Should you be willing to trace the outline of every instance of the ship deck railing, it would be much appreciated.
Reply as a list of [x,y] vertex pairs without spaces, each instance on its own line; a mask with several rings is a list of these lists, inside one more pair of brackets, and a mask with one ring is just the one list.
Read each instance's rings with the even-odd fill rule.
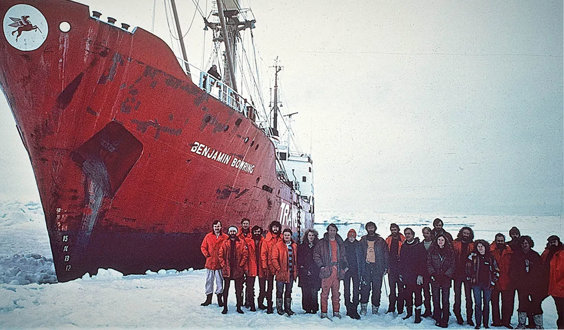
[[249,103],[246,99],[222,81],[211,75],[201,70],[199,80],[199,87],[207,92],[207,93],[233,109],[243,114],[254,121],[257,113],[253,105]]

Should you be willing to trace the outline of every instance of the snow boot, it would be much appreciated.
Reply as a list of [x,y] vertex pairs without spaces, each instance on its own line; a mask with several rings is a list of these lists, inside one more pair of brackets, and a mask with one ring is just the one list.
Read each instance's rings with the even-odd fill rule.
[[527,314],[526,312],[518,312],[518,324],[516,327],[516,329],[524,329],[526,328]]
[[218,304],[219,307],[223,307],[224,303],[223,302],[223,294],[217,294],[217,298]]
[[536,330],[537,329],[544,329],[543,326],[543,315],[541,314],[537,314],[532,318],[534,318],[534,322]]
[[269,314],[273,314],[273,302],[271,301],[267,301],[267,309],[266,307],[267,312],[265,313]]
[[333,317],[335,317],[339,319],[341,319],[341,317],[340,312],[333,312]]
[[420,307],[415,309],[415,319],[414,323],[421,323],[422,319],[421,318],[421,309]]
[[367,313],[367,303],[361,303],[361,310],[360,314],[365,316]]
[[255,312],[256,312],[256,306],[255,308],[254,298],[252,302],[250,302],[250,311]]
[[328,317],[327,313],[321,312],[320,317],[321,319],[328,318]]
[[285,298],[284,301],[284,310],[287,314],[289,316],[293,315],[296,313],[291,310],[292,299],[290,298]]
[[206,295],[206,299],[202,304],[201,302],[201,306],[206,306],[210,305],[212,300],[213,294],[208,294]]
[[379,306],[373,305],[372,306],[372,314],[378,314],[378,312]]
[[428,318],[426,317],[432,316],[432,313],[430,308],[426,308],[424,313],[421,316],[424,318]]
[[526,328],[531,329],[535,329],[534,316],[531,314],[527,314],[528,322],[527,326],[526,327]]
[[404,320],[409,319],[413,314],[412,307],[407,307],[406,309],[407,311],[406,316],[402,318]]
[[284,313],[283,307],[282,306],[283,302],[283,298],[276,298],[276,306],[277,312],[279,315],[283,315]]
[[462,325],[464,322],[462,317],[461,314],[455,314],[456,320],[458,325]]
[[221,313],[223,314],[227,314],[228,310],[227,304],[224,304],[223,309]]

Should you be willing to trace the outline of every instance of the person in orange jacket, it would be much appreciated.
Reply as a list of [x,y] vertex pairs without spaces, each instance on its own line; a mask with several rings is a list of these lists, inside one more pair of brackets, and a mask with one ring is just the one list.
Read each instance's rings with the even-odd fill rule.
[[[504,326],[507,328],[512,328],[510,324],[511,318],[513,314],[514,304],[515,290],[511,283],[509,268],[513,251],[509,245],[505,242],[505,235],[501,233],[496,233],[494,242],[490,246],[490,251],[496,260],[500,273],[499,279],[496,284],[492,293],[491,301],[492,309],[492,326]],[[500,311],[500,295],[501,297],[501,314]]]
[[[266,287],[264,295],[267,301],[267,314],[273,314],[273,306],[272,295],[274,283],[274,272],[271,263],[271,251],[273,246],[281,240],[280,236],[281,226],[280,222],[276,221],[272,221],[269,225],[269,230],[261,246],[261,268],[264,273],[264,283],[259,280],[259,284],[261,287],[261,291],[263,291],[263,287]],[[259,309],[260,307],[260,300],[259,302]]]
[[320,269],[320,276],[322,279],[322,289],[320,301],[321,301],[321,318],[328,318],[328,301],[329,293],[331,293],[333,312],[333,317],[341,318],[340,311],[340,280],[344,279],[344,275],[348,269],[348,262],[346,258],[346,252],[342,238],[337,233],[338,229],[334,223],[328,225],[327,230],[323,238],[318,242],[314,248],[313,258],[315,263]]
[[469,227],[462,227],[459,231],[456,239],[452,243],[455,254],[454,294],[454,303],[453,310],[458,324],[463,325],[463,319],[461,315],[462,287],[464,283],[464,291],[466,306],[466,321],[468,325],[473,326],[475,325],[472,319],[473,311],[473,305],[471,284],[466,279],[465,265],[468,256],[474,249],[474,242],[473,244],[474,235],[473,230]]
[[243,295],[242,291],[243,285],[243,279],[245,268],[248,258],[248,249],[246,243],[236,235],[238,230],[236,226],[230,226],[228,230],[229,238],[223,242],[219,250],[219,259],[222,267],[224,278],[224,285],[223,298],[224,302],[222,314],[226,314],[228,310],[227,306],[229,289],[231,280],[234,280],[235,284],[236,299],[237,313],[244,314],[241,308],[243,304]]
[[[256,308],[254,300],[255,294],[255,289],[254,291],[256,277],[259,276],[260,254],[260,246],[262,242],[262,228],[258,226],[254,226],[250,232],[253,236],[246,238],[240,235],[239,238],[244,239],[248,247],[249,255],[245,275],[245,283],[246,287],[245,294],[245,306],[254,312]],[[260,301],[260,294],[259,299]]]
[[[241,226],[238,233],[238,237],[242,240],[248,245],[250,240],[252,240],[252,234],[250,226],[250,220],[247,218],[242,218],[241,223],[240,221]],[[246,265],[245,270],[243,285],[244,298],[244,306],[249,309],[251,306],[249,299],[249,285],[253,285],[254,289],[254,283],[248,283],[252,280],[248,277],[248,265]],[[254,277],[252,279],[254,282]]]
[[548,275],[549,279],[548,284],[548,294],[552,296],[555,302],[558,316],[557,323],[558,329],[564,329],[564,247],[557,235],[550,235],[547,240],[547,245],[541,257],[548,268]]
[[205,288],[206,300],[200,305],[207,306],[211,304],[213,293],[214,292],[213,288],[214,280],[216,283],[216,293],[219,307],[223,307],[223,301],[222,297],[223,291],[223,276],[221,266],[219,260],[219,249],[224,240],[226,240],[228,236],[222,232],[222,225],[220,220],[214,220],[212,224],[212,232],[208,233],[204,238],[201,245],[201,251],[205,258],[205,267],[207,272],[206,277]]
[[389,268],[388,269],[388,279],[390,291],[389,294],[389,306],[386,313],[395,313],[397,303],[397,313],[402,315],[404,307],[403,290],[403,285],[400,281],[400,274],[399,270],[400,266],[399,259],[400,261],[400,253],[402,245],[405,240],[405,236],[401,233],[398,225],[393,222],[390,226],[390,230],[391,234],[386,238],[386,242],[388,249],[389,256],[388,261]]
[[[291,309],[292,298],[291,297],[293,282],[296,280],[298,264],[297,266],[298,255],[297,244],[292,241],[292,233],[291,229],[287,228],[283,230],[283,238],[273,246],[271,256],[271,263],[276,279],[276,301],[277,313],[282,316],[285,312],[289,316],[295,314]],[[282,308],[282,302],[284,306]]]

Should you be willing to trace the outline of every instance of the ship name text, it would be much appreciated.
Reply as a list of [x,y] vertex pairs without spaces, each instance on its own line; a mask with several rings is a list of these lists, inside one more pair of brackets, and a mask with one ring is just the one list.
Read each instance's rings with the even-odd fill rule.
[[206,145],[196,141],[192,144],[191,151],[194,153],[215,161],[225,164],[251,174],[254,172],[255,165],[248,163],[243,160],[239,159],[228,154]]

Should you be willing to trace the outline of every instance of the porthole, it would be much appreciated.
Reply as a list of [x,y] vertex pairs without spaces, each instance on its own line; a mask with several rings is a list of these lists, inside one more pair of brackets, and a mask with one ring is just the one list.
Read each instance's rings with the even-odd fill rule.
[[224,132],[227,132],[229,128],[229,125],[226,125],[224,129]]
[[259,145],[258,143],[255,147],[255,150],[258,150]]
[[251,143],[251,147],[254,145],[255,141],[253,140]]
[[238,126],[241,124],[242,120],[240,117],[239,119],[238,119],[235,121],[235,125]]
[[206,115],[204,118],[204,122],[207,123],[211,120],[211,116],[210,115]]
[[244,140],[244,143],[246,143],[250,140],[249,139],[247,136]]
[[66,33],[70,31],[71,27],[70,23],[65,21],[64,21],[59,24],[59,28],[61,32]]

